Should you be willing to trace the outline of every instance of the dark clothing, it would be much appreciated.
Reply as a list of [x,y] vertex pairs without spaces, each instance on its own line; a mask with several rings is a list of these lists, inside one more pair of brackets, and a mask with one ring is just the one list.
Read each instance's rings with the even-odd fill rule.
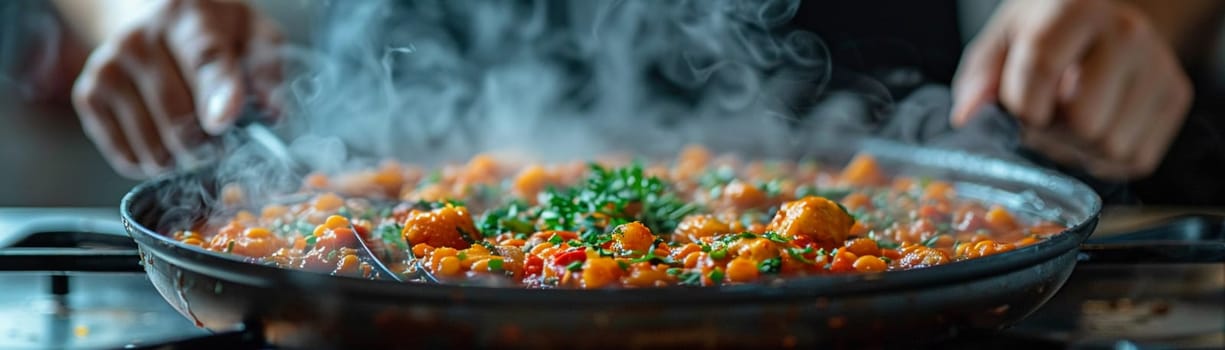
[[906,0],[859,0],[855,1],[803,1],[792,23],[799,28],[817,33],[826,43],[836,66],[887,80],[888,73],[899,67],[916,68],[927,81],[946,85],[950,83],[962,51],[962,46],[955,0],[910,1]]

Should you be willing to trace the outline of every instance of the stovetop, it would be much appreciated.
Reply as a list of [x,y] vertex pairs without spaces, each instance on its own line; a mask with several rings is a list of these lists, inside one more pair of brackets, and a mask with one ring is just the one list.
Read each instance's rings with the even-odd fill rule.
[[[114,208],[0,209],[0,348],[59,349],[139,348],[178,344],[178,340],[198,338],[210,334],[177,313],[155,290],[128,253],[135,247],[123,232]],[[1225,348],[1225,264],[1098,264],[1078,266],[1065,286],[1044,307],[1018,325],[998,333],[965,334],[934,347],[962,349],[1045,349],[1049,348],[1112,349]],[[1154,240],[1220,240],[1225,233],[1225,217],[1200,215],[1164,220],[1137,233]],[[1097,240],[1111,239],[1094,235]]]

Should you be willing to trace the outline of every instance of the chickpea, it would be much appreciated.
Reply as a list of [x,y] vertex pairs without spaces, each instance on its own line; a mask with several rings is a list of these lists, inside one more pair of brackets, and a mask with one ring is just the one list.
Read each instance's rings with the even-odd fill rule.
[[846,249],[855,254],[860,256],[867,255],[880,255],[880,250],[878,245],[874,240],[866,238],[859,238],[847,241],[845,245]]
[[447,256],[440,259],[437,265],[436,273],[446,276],[453,276],[458,274],[460,269],[460,262],[458,258],[454,256]]
[[729,262],[726,272],[726,277],[730,282],[741,283],[751,282],[757,279],[759,275],[759,271],[757,265],[753,261],[745,257],[739,257]]
[[605,287],[617,281],[617,280],[624,271],[620,267],[614,259],[608,258],[595,258],[586,260],[583,266],[581,282],[584,289],[593,289]]
[[333,193],[325,193],[316,197],[314,204],[314,208],[319,211],[330,212],[338,209],[344,205],[344,200],[339,196]]
[[887,268],[887,264],[881,259],[875,256],[868,255],[858,257],[854,262],[853,265],[854,270],[860,272],[876,272],[885,271]]
[[711,237],[718,234],[728,233],[732,232],[729,225],[712,215],[706,214],[702,215],[692,215],[685,217],[677,227],[676,232],[684,237],[688,238],[692,242],[700,241],[703,237]]
[[1003,207],[996,205],[987,210],[985,220],[988,226],[994,231],[998,233],[1004,233],[1013,231],[1018,229],[1019,226],[1014,217]]
[[857,186],[872,186],[884,184],[886,180],[875,158],[867,153],[858,155],[844,168],[839,177],[840,181],[845,184]]
[[768,204],[768,198],[766,194],[755,186],[736,179],[729,183],[724,187],[723,196],[732,205],[737,208],[745,209],[761,207]]
[[655,237],[647,227],[638,222],[631,222],[620,226],[614,230],[613,238],[617,245],[620,249],[644,253],[650,249],[654,244]]

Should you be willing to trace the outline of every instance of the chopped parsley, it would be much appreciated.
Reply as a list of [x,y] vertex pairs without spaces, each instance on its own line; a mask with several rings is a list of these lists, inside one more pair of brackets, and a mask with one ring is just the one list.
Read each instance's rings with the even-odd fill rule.
[[803,256],[806,254],[809,254],[815,252],[811,246],[803,249],[797,248],[790,248],[786,249],[789,256],[793,259],[801,262],[807,264],[814,264],[814,262]]
[[682,272],[678,271],[676,275],[678,279],[678,284],[685,286],[699,286],[701,283],[701,274],[697,272],[693,271],[686,271]]
[[[681,200],[666,183],[654,176],[646,176],[641,164],[611,169],[591,163],[589,174],[581,186],[574,187],[566,191],[551,190],[543,194],[541,204],[535,211],[536,217],[540,219],[545,229],[575,231],[603,232],[605,228],[632,221],[640,221],[654,233],[665,234],[673,232],[682,218],[700,210],[699,206]],[[607,218],[607,222],[599,222],[592,213]],[[630,210],[632,204],[639,204],[636,210]]]
[[721,242],[725,244],[730,244],[735,241],[742,239],[751,239],[759,237],[751,232],[743,232],[738,234],[726,235],[723,236],[718,239]]
[[876,242],[879,248],[884,249],[894,249],[899,248],[900,244],[891,240],[876,240]]
[[757,186],[761,191],[765,193],[767,197],[772,198],[779,196],[781,193],[781,184],[778,178],[770,181],[764,182],[760,182]]
[[621,269],[624,270],[629,270],[630,265],[628,262],[621,260],[617,260],[616,262]]
[[655,249],[650,249],[641,257],[629,260],[633,263],[649,262],[652,263],[657,263],[672,264],[674,263],[670,258],[666,257],[660,257],[655,255]]
[[763,273],[778,273],[781,269],[781,258],[770,258],[761,261],[758,265],[758,270]]
[[569,271],[577,271],[581,270],[584,262],[580,261],[574,261],[567,265],[566,268]]
[[731,168],[725,166],[705,172],[699,178],[699,183],[703,188],[712,189],[716,189],[729,183],[735,179],[735,171]]
[[559,235],[557,234],[553,234],[548,240],[548,242],[553,243],[551,244],[557,245],[561,244],[563,242],[563,238]]
[[724,272],[721,269],[715,268],[708,275],[713,284],[717,285],[721,283],[725,276]]
[[495,271],[502,270],[503,268],[503,260],[499,258],[493,258],[488,261],[488,267],[490,271]]
[[951,232],[952,230],[952,225],[947,222],[943,222],[936,225],[937,232]]
[[525,217],[528,210],[527,204],[518,200],[514,200],[506,206],[488,211],[481,219],[478,223],[478,229],[487,237],[492,237],[503,233],[512,232],[518,234],[526,234],[535,232],[535,227],[533,223]]
[[762,237],[774,242],[781,243],[787,243],[791,240],[773,231],[766,231],[762,236]]
[[934,247],[937,242],[938,242],[940,237],[943,237],[940,235],[934,235],[922,241],[922,245],[926,246],[927,247]]
[[441,181],[443,176],[441,169],[439,169],[432,172],[427,176],[423,178],[418,184],[417,187],[423,187],[437,183]]
[[402,227],[398,224],[385,224],[380,226],[377,231],[381,239],[386,243],[393,245],[396,249],[405,250],[409,247],[401,235]]

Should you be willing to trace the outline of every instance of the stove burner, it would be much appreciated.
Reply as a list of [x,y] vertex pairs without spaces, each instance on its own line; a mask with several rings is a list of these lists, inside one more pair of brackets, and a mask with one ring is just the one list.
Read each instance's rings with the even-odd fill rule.
[[[108,211],[85,210],[86,215],[77,215],[71,210],[0,209],[0,248],[0,273],[0,348],[263,348],[258,325],[250,322],[241,330],[214,334],[195,326],[161,298],[143,273],[136,247]],[[943,349],[1068,349],[1225,348],[1225,264],[1136,264],[1114,255],[1104,263],[1078,266],[1070,279],[1049,303],[1019,325],[1002,332],[964,334],[951,341],[932,346]],[[1225,218],[1191,215],[1127,235],[1152,241],[1219,242],[1225,235]],[[1197,261],[1217,254],[1207,245],[1189,251]],[[47,225],[47,216],[58,216],[61,224]],[[89,221],[90,215],[105,218],[102,222]],[[71,224],[63,225],[63,217],[72,217]],[[1116,238],[1090,240],[1106,242]]]

